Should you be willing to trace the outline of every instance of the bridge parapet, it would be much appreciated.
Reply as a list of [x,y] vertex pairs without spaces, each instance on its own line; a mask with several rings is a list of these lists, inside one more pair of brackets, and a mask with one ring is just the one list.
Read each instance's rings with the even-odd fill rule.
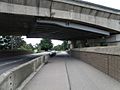
[[22,90],[23,87],[27,84],[29,80],[31,80],[33,76],[38,72],[36,71],[39,71],[46,62],[47,58],[48,60],[49,55],[47,54],[45,55],[43,55],[37,58],[33,59],[33,60],[21,65],[10,70],[0,75],[0,90]]
[[99,5],[83,1],[67,0],[0,0],[2,2],[10,3],[11,4],[15,4],[29,6],[38,7],[49,8],[51,7],[53,9],[67,11],[72,11],[77,13],[81,13],[99,16],[107,18],[108,17],[114,19],[118,19],[119,21],[120,17],[120,10],[115,9]]
[[[120,81],[120,68],[119,70],[120,66],[120,55],[119,50],[120,48],[118,47],[97,47],[93,48],[95,47],[91,48],[77,49],[75,49],[71,50],[71,54],[72,56],[81,60],[93,66],[106,74],[119,81]],[[118,53],[115,53],[116,52]]]
[[120,49],[119,45],[117,46],[111,46],[99,47],[100,46],[96,47],[92,47],[84,48],[78,49],[80,48],[72,49],[76,51],[81,51],[82,53],[82,51],[86,52],[84,51],[89,52],[98,53],[105,54],[118,55],[120,55]]

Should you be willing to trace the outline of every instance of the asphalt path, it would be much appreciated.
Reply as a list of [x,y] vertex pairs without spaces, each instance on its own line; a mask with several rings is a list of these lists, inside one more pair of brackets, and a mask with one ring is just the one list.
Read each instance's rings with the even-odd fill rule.
[[85,63],[80,60],[70,57],[66,52],[62,52],[58,54],[57,53],[56,57],[50,58],[48,62],[35,76],[24,88],[23,90],[120,90],[120,83],[112,78],[108,76],[104,73],[91,66],[90,65]]

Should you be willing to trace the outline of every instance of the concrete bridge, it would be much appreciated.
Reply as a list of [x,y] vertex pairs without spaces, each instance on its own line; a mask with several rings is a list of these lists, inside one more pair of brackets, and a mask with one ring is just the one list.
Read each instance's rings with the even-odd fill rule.
[[[77,40],[89,40],[94,39],[98,41],[105,39],[107,43],[115,43],[120,41],[119,35],[120,29],[120,10],[118,10],[90,3],[82,1],[70,0],[0,0],[0,35],[25,35],[28,37],[43,38],[45,37],[53,39],[66,40],[71,40],[74,47]],[[51,59],[47,65],[43,68],[42,68],[46,63],[46,62],[50,55],[45,54],[24,64],[12,69],[7,72],[0,75],[0,90],[28,90],[33,89],[37,90],[41,89],[42,90],[120,90],[120,60],[119,47],[107,47],[109,48],[104,47],[100,48],[96,47],[97,48],[77,49],[72,49],[69,53],[69,55],[65,53],[56,57]],[[70,55],[74,57],[78,59],[71,58]],[[36,73],[36,77],[34,79],[33,77]],[[40,69],[44,70],[41,73]],[[31,80],[31,82],[27,82]]]
[[67,40],[73,40],[88,39],[95,38],[93,39],[104,37],[111,37],[111,34],[115,36],[111,39],[113,40],[109,39],[109,43],[111,41],[115,41],[118,39],[113,39],[120,31],[120,10],[118,10],[98,5],[95,4],[82,1],[68,0],[0,0],[0,26],[1,30],[0,34],[3,35],[12,35],[10,34],[19,35],[25,35],[29,37],[46,37],[54,39]]

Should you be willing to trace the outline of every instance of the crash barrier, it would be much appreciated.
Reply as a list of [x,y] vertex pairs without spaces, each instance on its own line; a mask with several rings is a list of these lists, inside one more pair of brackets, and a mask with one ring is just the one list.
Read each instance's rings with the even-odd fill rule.
[[10,70],[6,72],[1,75],[0,76],[0,90],[17,90],[24,81],[32,74],[36,72],[38,68],[44,65],[44,64],[47,60],[49,56],[50,55],[43,55],[30,61],[21,65]]
[[103,52],[103,54],[101,49],[101,52],[98,52],[97,50],[97,52],[89,50],[85,51],[87,50],[72,50],[68,53],[72,54],[70,55],[81,60],[93,66],[103,72],[115,79],[119,81],[120,81],[120,54],[119,56],[120,52],[119,54],[114,54],[116,53],[109,52],[109,48],[108,51],[108,53]]

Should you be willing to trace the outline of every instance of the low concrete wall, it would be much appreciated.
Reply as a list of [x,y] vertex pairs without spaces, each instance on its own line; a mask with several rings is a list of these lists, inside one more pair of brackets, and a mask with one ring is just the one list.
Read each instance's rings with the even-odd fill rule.
[[36,72],[39,67],[45,63],[46,59],[48,59],[49,56],[48,55],[44,55],[39,57],[35,59],[33,59],[33,60],[19,66],[12,69],[7,72],[2,74],[1,76],[0,74],[0,90],[15,90],[23,83],[26,78],[27,80],[27,76],[28,78],[32,73]]
[[99,50],[97,51],[92,50],[88,49],[90,50],[86,49],[88,50],[84,49],[85,50],[81,49],[83,50],[78,49],[80,50],[76,49],[78,50],[74,49],[76,50],[71,50],[71,56],[72,56],[81,60],[93,66],[103,72],[117,80],[120,81],[120,55],[118,54],[114,54],[113,52],[113,55],[110,51],[111,54],[106,53],[103,51],[105,53],[102,53],[101,49],[99,53]]

